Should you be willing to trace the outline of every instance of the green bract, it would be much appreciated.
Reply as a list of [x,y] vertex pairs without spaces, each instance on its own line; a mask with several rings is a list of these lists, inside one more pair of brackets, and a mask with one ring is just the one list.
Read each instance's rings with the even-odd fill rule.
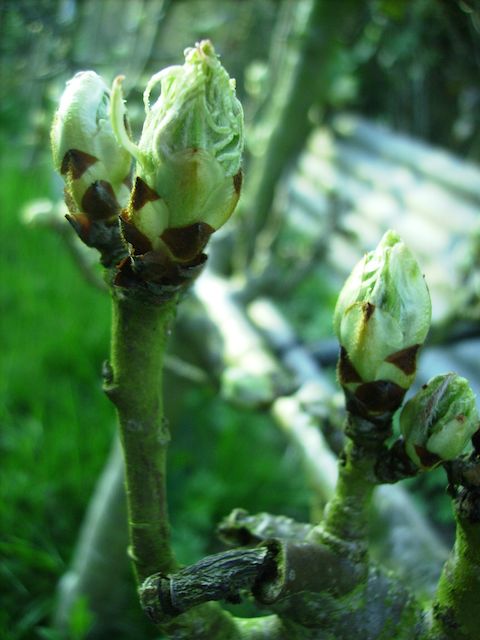
[[[210,41],[202,41],[193,48],[185,49],[185,63],[181,66],[171,66],[154,75],[149,81],[144,94],[146,116],[138,146],[131,141],[124,126],[124,107],[121,90],[121,77],[115,81],[112,94],[114,129],[119,141],[137,159],[136,180],[126,220],[146,237],[154,250],[166,250],[175,254],[175,250],[162,235],[166,229],[178,229],[202,223],[204,234],[212,232],[224,224],[235,208],[239,195],[241,183],[240,167],[244,140],[242,107],[235,95],[235,84],[222,66]],[[161,89],[158,99],[151,105],[150,98],[152,91],[159,83]]]
[[110,91],[101,77],[92,71],[83,71],[76,74],[67,84],[54,118],[51,135],[53,157],[55,168],[65,177],[67,193],[67,202],[72,213],[85,213],[90,217],[110,217],[119,212],[120,207],[128,203],[129,189],[126,183],[130,173],[131,157],[125,149],[119,145],[113,133],[110,118]]
[[348,371],[343,380],[340,366],[340,376],[342,384],[356,388],[359,383],[371,383],[375,381],[388,381],[406,390],[412,383],[416,372],[416,356],[428,333],[431,317],[431,305],[429,292],[419,266],[414,256],[401,240],[396,232],[390,230],[384,236],[375,250],[369,253],[356,265],[341,291],[334,313],[334,329],[348,361]]
[[462,453],[472,436],[479,429],[479,418],[474,394],[467,380],[453,373],[435,376],[404,406],[400,414],[400,426],[405,442],[405,448],[410,458],[420,467],[429,467],[443,460],[452,460]]

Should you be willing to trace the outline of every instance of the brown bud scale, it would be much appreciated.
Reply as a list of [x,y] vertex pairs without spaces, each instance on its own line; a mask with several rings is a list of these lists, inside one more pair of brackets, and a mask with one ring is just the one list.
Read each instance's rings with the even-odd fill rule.
[[355,398],[370,412],[377,413],[392,412],[396,411],[402,402],[407,390],[392,382],[384,380],[370,382],[361,384],[355,392]]
[[142,208],[146,203],[150,201],[154,201],[160,199],[160,196],[152,189],[139,177],[137,177],[134,186],[132,196],[132,200],[131,205],[134,210],[138,210]]
[[363,304],[363,310],[364,320],[366,323],[370,319],[372,315],[375,310],[375,305],[369,302],[367,302]]
[[407,375],[411,375],[415,373],[416,369],[416,357],[421,345],[420,344],[416,344],[406,348],[392,354],[385,359],[385,360],[398,368]]
[[425,467],[432,467],[441,461],[441,458],[436,454],[430,452],[425,448],[419,445],[414,445],[415,451],[421,463]]
[[199,222],[183,227],[171,228],[167,229],[162,233],[161,238],[165,243],[175,257],[183,262],[188,262],[194,259],[197,255],[201,253],[214,230],[211,226],[203,222]]
[[109,182],[103,180],[99,180],[94,182],[88,187],[83,196],[81,203],[82,210],[91,220],[102,220],[112,218],[118,214],[120,208],[112,187]]
[[233,177],[233,183],[234,189],[237,194],[239,194],[242,186],[243,180],[243,174],[241,170],[239,170]]
[[134,254],[144,254],[152,250],[152,245],[150,241],[138,228],[122,215],[120,218],[122,232],[125,239],[129,244],[131,244],[134,250]]
[[363,382],[361,377],[353,365],[351,361],[345,348],[342,345],[340,349],[340,354],[338,364],[338,374],[339,380],[341,384],[356,383]]
[[62,175],[66,175],[69,171],[74,180],[79,179],[91,165],[95,164],[99,160],[95,156],[76,149],[71,149],[66,152],[61,165],[60,171]]

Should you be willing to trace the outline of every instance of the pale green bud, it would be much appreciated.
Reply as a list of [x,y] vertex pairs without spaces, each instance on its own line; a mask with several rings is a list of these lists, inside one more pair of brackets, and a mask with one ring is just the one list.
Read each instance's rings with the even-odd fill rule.
[[[124,127],[124,107],[121,90],[121,77],[115,81],[112,94],[114,130],[119,140],[137,160],[136,180],[126,218],[127,223],[135,227],[135,231],[129,235],[127,226],[126,237],[133,245],[140,244],[138,232],[146,238],[152,249],[166,252],[181,261],[188,261],[202,249],[210,234],[223,225],[233,212],[239,197],[241,182],[241,162],[244,140],[242,107],[235,95],[235,84],[222,66],[210,41],[202,41],[193,48],[186,49],[184,65],[165,68],[150,79],[144,94],[146,117],[138,146],[131,141]],[[154,103],[150,104],[150,94],[159,83],[160,95]],[[187,229],[186,234],[178,233],[178,229]],[[143,254],[146,245],[137,248]]]
[[66,199],[71,213],[84,213],[91,219],[107,219],[119,213],[120,208],[128,202],[130,190],[128,184],[131,165],[131,157],[127,151],[119,145],[114,135],[110,120],[110,91],[101,77],[92,71],[84,71],[76,74],[67,84],[54,119],[51,133],[52,151],[55,168],[64,177],[66,184]]
[[455,459],[462,453],[473,435],[479,429],[479,418],[474,394],[467,380],[453,373],[435,376],[410,400],[404,406],[400,414],[400,428],[405,441],[405,450],[414,463],[421,467],[430,467],[442,461]]
[[[405,392],[412,383],[416,373],[416,360],[417,354],[427,335],[431,319],[431,304],[428,289],[416,259],[394,231],[389,230],[384,236],[375,250],[367,254],[354,268],[339,296],[334,314],[334,328],[341,346],[341,355],[338,368],[339,378],[342,385],[367,405],[373,400],[372,410],[380,412],[395,410],[400,404]],[[384,394],[392,396],[390,402],[386,397],[382,400],[379,394],[381,381]]]

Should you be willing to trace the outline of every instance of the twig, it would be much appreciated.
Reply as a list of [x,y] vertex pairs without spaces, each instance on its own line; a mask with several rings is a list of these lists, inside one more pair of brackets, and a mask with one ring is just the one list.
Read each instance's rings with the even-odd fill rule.
[[300,523],[286,516],[267,513],[261,513],[252,515],[243,509],[236,508],[220,524],[217,531],[219,536],[224,543],[230,546],[251,546],[275,538],[285,541],[304,541],[314,526],[308,523]]
[[84,519],[70,568],[62,577],[58,587],[57,604],[54,616],[54,627],[65,633],[69,630],[72,609],[79,598],[84,598],[95,617],[92,633],[111,634],[116,632],[116,621],[115,614],[121,607],[126,606],[129,593],[125,588],[130,570],[125,550],[128,542],[122,454],[119,441],[115,438],[107,461],[96,486]]
[[[221,334],[222,344],[221,356],[224,367],[222,377],[222,394],[230,401],[244,407],[262,407],[271,405],[275,398],[292,387],[288,377],[265,347],[258,333],[251,330],[249,321],[242,312],[234,294],[233,288],[223,279],[206,270],[196,283],[194,291],[198,299],[207,311],[210,318]],[[192,341],[197,336],[191,335]]]
[[244,590],[251,591],[258,580],[267,572],[272,570],[272,559],[267,546],[254,549],[237,549],[206,557],[194,564],[170,575],[158,574],[149,577],[140,588],[140,595],[142,606],[152,621],[157,623],[164,619],[166,615],[175,616],[203,603],[221,600],[234,603],[241,601],[241,595]]
[[[350,17],[358,10],[357,5],[349,0],[343,16],[350,16],[339,24],[339,16],[333,4],[316,0],[304,0],[295,3],[290,0],[286,3],[295,7],[294,19],[289,21],[289,31],[283,42],[284,62],[272,91],[268,109],[262,115],[262,121],[258,125],[265,138],[263,153],[257,154],[248,168],[250,177],[249,185],[243,199],[242,210],[250,214],[244,222],[248,233],[247,264],[251,262],[258,244],[262,244],[261,232],[269,223],[275,191],[287,164],[292,162],[303,146],[313,124],[307,116],[311,105],[325,100],[329,85],[328,79],[339,43],[331,34],[342,31],[344,36],[351,32],[353,25],[359,24]],[[323,63],[319,68],[313,61],[322,59]],[[278,45],[274,39],[273,46]]]
[[464,506],[462,502],[471,499],[467,497],[467,492],[463,492],[456,504],[457,528],[455,545],[449,560],[446,564],[439,582],[436,600],[433,607],[434,619],[434,629],[443,637],[453,640],[462,640],[466,638],[474,638],[478,636],[478,604],[480,593],[480,524],[478,517],[480,510],[480,491],[475,497],[477,515],[477,519],[472,521],[462,513]]
[[113,313],[111,363],[111,374],[105,382],[105,391],[117,408],[124,452],[128,510],[131,549],[130,553],[140,582],[159,570],[170,571],[176,564],[170,546],[166,493],[166,455],[170,437],[163,413],[162,383],[163,361],[167,337],[175,313],[176,297],[160,305],[130,299],[117,291],[113,297]]
[[[333,385],[311,355],[303,346],[284,317],[270,300],[264,298],[257,300],[248,307],[248,313],[255,325],[281,359],[285,367],[290,370],[301,385],[296,395],[285,400],[279,398],[274,405],[276,418],[281,426],[301,450],[308,453],[308,458],[317,464],[308,465],[310,476],[320,495],[327,499],[331,497],[336,475],[326,482],[324,468],[332,468],[332,455],[323,438],[315,437],[314,424],[319,415],[315,405],[324,403],[335,394]],[[431,525],[415,505],[407,491],[400,485],[379,486],[373,500],[384,527],[385,539],[381,552],[382,560],[406,577],[416,576],[415,583],[419,590],[431,593],[435,587],[443,563],[448,555],[448,550]],[[302,398],[311,398],[313,394],[316,400],[312,407]],[[285,416],[281,416],[283,407],[287,411]]]

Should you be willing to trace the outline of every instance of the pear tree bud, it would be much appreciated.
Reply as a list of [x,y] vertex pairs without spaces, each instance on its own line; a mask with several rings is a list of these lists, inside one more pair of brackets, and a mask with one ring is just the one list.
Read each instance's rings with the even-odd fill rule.
[[[235,95],[235,84],[222,66],[211,43],[207,40],[185,50],[185,64],[166,68],[151,78],[144,93],[146,117],[138,146],[132,142],[124,125],[124,107],[121,89],[121,77],[116,79],[112,93],[112,105],[113,127],[119,141],[137,160],[136,177],[129,206],[124,219],[125,236],[137,254],[153,251],[160,252],[177,262],[188,263],[200,254],[211,234],[225,223],[232,213],[239,198],[242,176],[240,167],[244,141],[242,107]],[[154,103],[150,104],[150,96],[156,85],[160,85],[160,95]]]
[[131,165],[131,155],[119,145],[114,135],[110,120],[110,91],[101,77],[92,71],[83,71],[76,74],[67,84],[54,118],[51,134],[52,149],[55,168],[64,177],[66,184],[66,200],[71,214],[85,214],[89,220],[107,220],[119,214],[121,207],[127,204],[130,191],[128,184]]
[[415,378],[417,354],[427,335],[431,319],[431,304],[428,289],[416,259],[395,231],[386,232],[376,249],[366,255],[354,268],[339,296],[334,314],[334,329],[340,343],[341,351],[338,367],[339,379],[349,399],[349,409],[367,417],[374,415],[392,414],[400,405],[406,392]]
[[400,427],[405,443],[405,450],[413,462],[421,468],[431,467],[443,461],[455,459],[463,452],[471,438],[479,427],[479,418],[474,394],[467,380],[453,373],[435,376],[416,394],[403,407],[399,417]]

